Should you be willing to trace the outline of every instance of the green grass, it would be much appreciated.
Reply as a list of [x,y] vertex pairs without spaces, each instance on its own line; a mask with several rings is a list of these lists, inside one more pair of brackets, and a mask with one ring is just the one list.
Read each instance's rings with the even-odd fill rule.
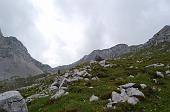
[[[143,112],[141,111],[148,112],[170,112],[170,77],[166,77],[162,79],[157,78],[159,84],[155,84],[153,80],[156,71],[160,71],[164,73],[166,70],[170,70],[170,68],[162,67],[158,67],[156,68],[152,67],[146,68],[145,66],[152,64],[158,63],[162,63],[166,65],[170,65],[170,53],[164,51],[170,48],[170,43],[163,43],[167,46],[160,50],[161,45],[157,46],[152,46],[149,48],[140,51],[133,54],[124,55],[121,59],[115,60],[107,60],[113,64],[118,65],[111,68],[103,68],[99,65],[95,65],[91,66],[92,70],[90,73],[94,76],[97,76],[101,79],[98,81],[88,81],[90,82],[83,81],[79,81],[74,83],[68,87],[69,94],[55,101],[50,100],[50,97],[34,100],[32,104],[28,106],[30,112]],[[126,103],[120,103],[115,105],[117,109],[104,109],[104,108],[108,102],[107,98],[111,98],[111,91],[117,91],[117,88],[119,85],[128,83],[133,82],[139,84],[145,84],[148,86],[146,89],[142,90],[145,95],[145,99],[141,100],[137,105],[133,106]],[[89,102],[89,98],[93,95],[99,96],[99,100],[95,102]],[[79,69],[88,64],[87,62],[86,64],[82,64],[76,67]],[[137,63],[136,60],[143,60],[141,63]],[[128,75],[133,75],[135,78],[129,78]],[[93,89],[87,88],[91,86],[94,87]],[[152,54],[147,54],[148,52],[152,52]],[[134,66],[134,68],[129,68],[130,66]],[[155,86],[155,90],[151,89]],[[161,91],[157,90],[161,89]],[[125,59],[122,58],[125,57]]]

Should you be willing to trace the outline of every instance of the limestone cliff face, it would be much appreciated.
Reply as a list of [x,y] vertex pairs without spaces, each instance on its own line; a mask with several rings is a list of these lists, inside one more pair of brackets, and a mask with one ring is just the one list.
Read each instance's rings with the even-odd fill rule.
[[0,80],[8,79],[16,77],[26,77],[35,75],[40,74],[47,70],[48,69],[52,68],[51,67],[47,65],[45,65],[32,58],[30,54],[29,54],[27,50],[21,42],[15,37],[4,37],[0,30]]
[[163,42],[170,42],[170,26],[168,25],[165,26],[157,33],[152,37],[154,38],[151,38],[148,42],[144,44],[145,46],[148,45],[148,46],[152,45],[156,45]]

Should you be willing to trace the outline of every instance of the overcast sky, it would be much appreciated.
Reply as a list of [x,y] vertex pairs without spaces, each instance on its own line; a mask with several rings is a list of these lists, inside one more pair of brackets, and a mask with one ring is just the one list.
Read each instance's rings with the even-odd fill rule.
[[170,24],[170,0],[0,0],[0,26],[2,31],[5,36],[14,36],[18,38],[27,48],[30,54],[36,59],[44,63],[46,63],[54,67],[59,65],[68,64],[78,60],[86,54],[88,54],[95,49],[101,49],[111,47],[117,44],[121,43],[125,43],[129,45],[140,44],[146,42],[155,33],[161,29],[165,25]]

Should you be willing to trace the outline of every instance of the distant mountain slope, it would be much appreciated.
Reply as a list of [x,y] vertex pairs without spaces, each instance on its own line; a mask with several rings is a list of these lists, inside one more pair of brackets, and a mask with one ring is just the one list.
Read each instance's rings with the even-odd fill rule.
[[88,55],[84,56],[83,58],[78,61],[74,63],[69,65],[61,66],[51,69],[52,72],[57,72],[59,70],[69,69],[70,67],[74,67],[75,65],[90,61],[91,60],[95,60],[95,57],[98,56],[99,56],[104,59],[110,59],[115,58],[128,53],[133,53],[139,50],[149,47],[153,45],[156,45],[163,42],[170,42],[170,26],[168,25],[166,25],[147,42],[143,44],[139,45],[129,46],[125,44],[119,44],[115,46],[108,49],[99,50],[95,50]]
[[8,79],[13,77],[21,77],[21,78],[30,76],[40,74],[47,70],[51,68],[49,65],[45,65],[34,59],[31,56],[28,52],[24,45],[15,37],[5,37],[3,36],[1,30],[0,32],[0,80]]

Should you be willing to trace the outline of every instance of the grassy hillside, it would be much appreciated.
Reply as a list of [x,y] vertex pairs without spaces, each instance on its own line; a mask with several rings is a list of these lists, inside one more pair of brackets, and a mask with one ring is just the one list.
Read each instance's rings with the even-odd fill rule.
[[[100,80],[94,80],[87,81],[81,80],[72,84],[68,86],[68,90],[69,94],[62,97],[57,100],[51,100],[50,97],[42,98],[35,100],[28,106],[30,112],[133,112],[170,112],[170,77],[166,76],[163,78],[159,78],[155,77],[156,70],[165,74],[165,71],[170,70],[170,43],[163,43],[157,46],[152,46],[138,52],[134,54],[129,54],[117,59],[111,60],[107,60],[108,63],[114,64],[114,66],[110,68],[106,68],[102,67],[98,64],[91,65],[88,63],[80,65],[74,68],[80,69],[84,67],[82,66],[90,65],[91,71],[88,72],[93,76],[98,76]],[[109,98],[111,98],[111,91],[117,91],[117,86],[127,83],[147,84],[147,88],[141,91],[145,94],[145,98],[140,101],[137,105],[131,105],[127,103],[121,103],[115,104],[115,107],[108,109],[105,108]],[[40,81],[41,85],[45,85],[44,89],[48,87],[52,81],[51,81],[53,77]],[[24,97],[29,95],[37,93],[36,87],[30,91],[21,91]],[[93,94],[99,96],[99,100],[95,102],[90,102],[89,99]],[[152,64],[156,64],[157,63],[161,63],[165,65],[161,67],[145,67]],[[154,82],[153,79],[157,79],[157,83]],[[131,74],[135,78],[129,77]],[[92,86],[94,88],[88,88]]]

